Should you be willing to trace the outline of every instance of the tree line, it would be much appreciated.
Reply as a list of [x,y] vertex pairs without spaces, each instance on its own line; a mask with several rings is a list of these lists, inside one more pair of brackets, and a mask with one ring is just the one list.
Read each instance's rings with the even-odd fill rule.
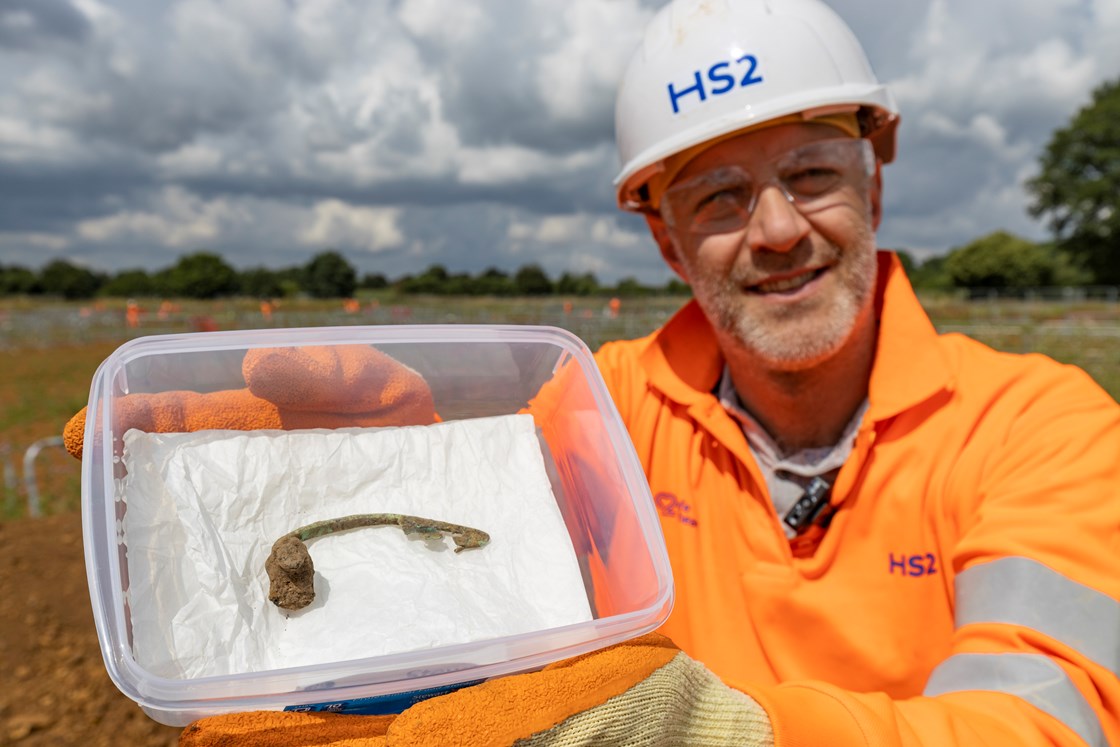
[[477,274],[451,273],[443,265],[433,264],[421,273],[390,280],[380,273],[360,274],[338,251],[328,250],[315,255],[307,264],[283,269],[260,267],[237,271],[215,252],[201,251],[180,257],[173,266],[151,273],[141,269],[130,269],[115,273],[97,272],[58,258],[37,272],[21,266],[0,266],[0,296],[23,295],[60,297],[71,300],[105,297],[133,298],[148,297],[207,299],[237,296],[270,299],[301,296],[324,299],[353,297],[358,290],[390,290],[403,294],[489,296],[532,296],[553,295],[585,296],[606,295],[628,297],[665,294],[688,294],[688,287],[678,280],[654,287],[628,277],[614,284],[602,285],[593,273],[565,273],[553,280],[538,264],[527,264],[511,273],[493,267]]
[[1012,291],[1056,287],[1075,287],[1100,284],[1092,273],[1077,264],[1053,243],[1037,243],[1005,231],[999,230],[952,250],[947,254],[920,261],[904,250],[898,252],[912,284],[918,289],[947,291],[957,289],[978,290],[982,289]]
[[[172,267],[150,273],[138,268],[114,273],[97,272],[61,259],[53,260],[37,272],[21,266],[0,266],[0,296],[45,296],[76,300],[98,297],[137,298],[147,297],[209,299],[237,296],[266,299],[306,296],[320,299],[353,297],[358,290],[389,291],[404,295],[483,296],[607,296],[630,297],[689,293],[689,287],[676,278],[662,285],[646,285],[631,277],[612,284],[602,284],[593,273],[564,273],[554,280],[537,264],[526,264],[512,273],[491,267],[478,274],[454,273],[435,263],[419,274],[408,274],[392,280],[379,273],[360,274],[340,253],[332,250],[317,254],[305,265],[281,269],[258,267],[238,271],[217,254],[205,250],[180,257]],[[914,286],[920,290],[949,291],[956,289],[1021,289],[1094,284],[1096,277],[1051,244],[1036,243],[1003,231],[998,231],[942,255],[919,261],[904,249],[898,252]]]

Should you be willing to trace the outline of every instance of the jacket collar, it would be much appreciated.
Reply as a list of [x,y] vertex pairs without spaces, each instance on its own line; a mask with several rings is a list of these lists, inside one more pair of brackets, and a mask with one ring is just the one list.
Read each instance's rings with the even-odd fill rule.
[[[876,355],[870,378],[868,420],[874,422],[884,420],[921,403],[938,392],[953,387],[953,374],[934,327],[915,295],[899,259],[893,252],[879,251],[878,256],[878,279],[875,304],[878,327]],[[712,393],[724,368],[724,358],[713,329],[694,299],[680,309],[660,330],[653,334],[641,358],[653,387],[680,404],[691,406],[714,400]]]

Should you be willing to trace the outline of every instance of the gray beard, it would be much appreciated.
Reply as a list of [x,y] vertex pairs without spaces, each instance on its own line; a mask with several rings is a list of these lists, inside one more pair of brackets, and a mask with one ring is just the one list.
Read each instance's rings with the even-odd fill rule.
[[[846,261],[834,265],[833,272],[839,272],[843,292],[830,299],[827,313],[817,316],[825,320],[809,329],[799,329],[794,325],[804,310],[796,308],[776,310],[772,318],[761,320],[744,314],[739,304],[745,279],[742,272],[733,272],[727,277],[706,276],[684,262],[692,284],[694,296],[716,328],[717,333],[776,369],[790,371],[803,370],[832,355],[848,340],[863,310],[868,306],[876,281],[876,265],[874,235],[867,229],[846,251]],[[834,251],[838,256],[842,251],[834,247]]]

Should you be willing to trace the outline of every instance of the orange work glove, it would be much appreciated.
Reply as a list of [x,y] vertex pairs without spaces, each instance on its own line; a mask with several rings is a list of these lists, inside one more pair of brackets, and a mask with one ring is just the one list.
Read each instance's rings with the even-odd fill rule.
[[215,747],[233,745],[256,745],[260,747],[367,747],[473,745],[482,747],[512,745],[556,745],[560,746],[663,745],[770,747],[775,742],[768,717],[756,700],[723,684],[713,673],[683,653],[661,634],[651,634],[593,653],[555,663],[537,672],[500,678],[417,703],[396,717],[261,711],[211,717],[194,722],[182,731],[180,747]]
[[[241,368],[248,388],[213,392],[170,391],[153,394],[132,394],[118,399],[115,406],[119,433],[131,428],[152,432],[187,432],[208,429],[250,430],[429,424],[436,421],[432,393],[421,375],[373,347],[357,345],[315,347],[254,349],[247,352]],[[81,459],[86,415],[85,407],[64,426],[64,445],[73,456]]]

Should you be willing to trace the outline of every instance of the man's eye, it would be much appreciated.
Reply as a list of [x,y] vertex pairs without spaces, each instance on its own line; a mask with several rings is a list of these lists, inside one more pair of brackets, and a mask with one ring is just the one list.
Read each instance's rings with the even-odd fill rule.
[[744,189],[740,188],[729,187],[714,190],[700,196],[694,201],[693,213],[714,212],[736,209],[738,205],[743,204]]
[[844,179],[841,171],[835,168],[826,166],[815,166],[800,169],[786,176],[783,180],[794,194],[807,196],[820,195],[833,189]]

